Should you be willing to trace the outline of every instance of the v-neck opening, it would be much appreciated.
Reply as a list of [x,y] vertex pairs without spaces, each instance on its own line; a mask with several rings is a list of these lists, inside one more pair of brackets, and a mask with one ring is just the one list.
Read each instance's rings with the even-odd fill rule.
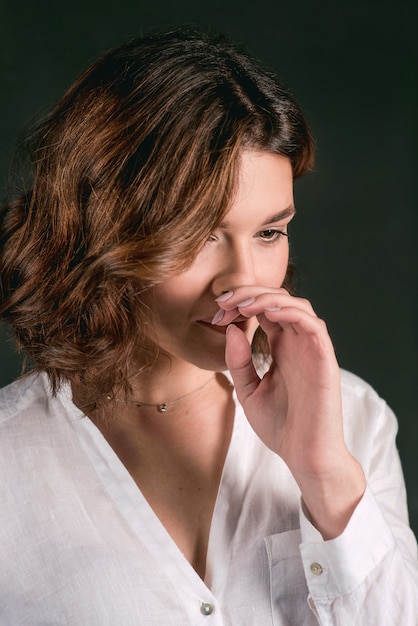
[[[103,486],[117,509],[133,532],[138,537],[171,580],[174,587],[180,584],[185,588],[190,588],[192,593],[200,589],[201,598],[208,598],[208,593],[212,595],[214,583],[218,592],[221,593],[227,574],[230,555],[230,542],[224,538],[221,510],[227,506],[226,500],[223,496],[225,479],[235,443],[237,426],[237,401],[234,389],[233,396],[235,411],[231,436],[222,471],[211,519],[206,557],[205,574],[203,580],[182,552],[153,509],[126,467],[98,428],[72,401],[71,387],[67,386],[60,391],[61,400],[65,406],[69,416],[75,427],[84,449]],[[217,569],[215,581],[213,555],[219,553],[220,542],[225,560],[222,568]]]

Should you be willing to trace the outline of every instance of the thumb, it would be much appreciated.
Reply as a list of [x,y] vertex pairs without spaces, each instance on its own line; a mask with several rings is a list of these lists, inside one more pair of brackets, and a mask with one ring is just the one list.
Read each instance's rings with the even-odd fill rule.
[[239,401],[242,403],[256,390],[260,382],[260,379],[255,369],[253,364],[250,344],[241,329],[232,324],[227,327],[226,336],[226,343],[225,356],[226,364],[232,376]]

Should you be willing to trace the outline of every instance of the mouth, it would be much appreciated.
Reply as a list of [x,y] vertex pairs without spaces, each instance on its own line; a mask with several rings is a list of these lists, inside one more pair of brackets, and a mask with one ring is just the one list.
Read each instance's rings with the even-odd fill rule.
[[[219,325],[213,324],[208,320],[199,320],[196,322],[200,325],[218,333],[219,334],[225,335],[227,328],[229,324],[223,325]],[[245,332],[249,329],[251,318],[246,318],[242,316],[238,316],[238,317],[230,323],[233,324],[239,328],[244,332]]]

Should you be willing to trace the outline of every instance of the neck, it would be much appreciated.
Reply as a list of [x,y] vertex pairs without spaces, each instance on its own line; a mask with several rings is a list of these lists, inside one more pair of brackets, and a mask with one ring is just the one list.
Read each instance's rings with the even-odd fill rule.
[[196,437],[206,439],[209,432],[224,428],[226,423],[233,419],[234,409],[232,394],[233,387],[227,378],[222,374],[212,374],[210,381],[199,391],[170,406],[169,402],[167,413],[162,414],[154,403],[149,406],[137,406],[131,403],[110,401],[108,408],[89,414],[90,419],[95,423],[106,437],[122,437],[128,447],[132,445],[133,441],[137,436],[142,442],[147,441],[149,446],[152,439],[162,443],[166,455],[169,448],[178,449],[184,447],[184,442],[189,439],[196,445]]
[[211,382],[215,381],[215,373],[207,370],[202,370],[189,364],[185,364],[181,367],[159,368],[155,368],[150,372],[136,374],[134,371],[130,379],[132,391],[127,398],[115,396],[119,402],[133,403],[145,406],[160,406],[164,404],[168,406],[187,399],[187,397],[199,394],[200,391],[206,390],[206,387],[212,387]]
[[121,402],[126,405],[131,405],[141,408],[148,408],[146,407],[154,408],[161,413],[165,413],[175,405],[188,399],[196,395],[214,381],[215,375],[210,376],[203,384],[199,384],[199,386],[193,390],[169,400],[168,399],[161,402],[146,402],[141,399],[136,398],[132,399],[126,398],[121,400],[120,398],[108,396],[109,401]]

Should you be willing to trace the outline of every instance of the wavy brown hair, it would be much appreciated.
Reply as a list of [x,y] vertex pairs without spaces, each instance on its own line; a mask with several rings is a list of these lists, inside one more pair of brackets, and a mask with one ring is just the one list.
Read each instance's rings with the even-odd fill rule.
[[[132,39],[102,56],[79,77],[28,141],[33,169],[33,183],[25,194],[4,206],[0,221],[1,317],[13,327],[19,346],[27,352],[35,370],[47,372],[55,391],[63,379],[88,390],[89,404],[97,406],[103,396],[119,387],[129,391],[128,371],[134,354],[145,344],[143,330],[147,315],[142,296],[147,289],[188,266],[227,212],[234,194],[240,152],[247,147],[275,153],[290,158],[295,179],[312,167],[313,144],[303,116],[289,93],[242,50],[221,37],[194,31],[176,30]],[[142,350],[141,368],[151,367],[155,355]],[[259,334],[254,342],[256,351],[264,348]]]

